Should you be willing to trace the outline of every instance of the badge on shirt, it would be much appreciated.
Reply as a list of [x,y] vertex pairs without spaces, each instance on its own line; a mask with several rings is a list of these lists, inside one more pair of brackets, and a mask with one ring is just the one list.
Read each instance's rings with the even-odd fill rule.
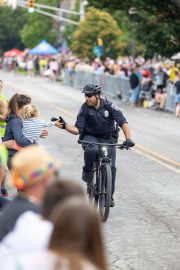
[[109,116],[109,112],[107,110],[105,111],[104,112],[105,117],[108,117]]

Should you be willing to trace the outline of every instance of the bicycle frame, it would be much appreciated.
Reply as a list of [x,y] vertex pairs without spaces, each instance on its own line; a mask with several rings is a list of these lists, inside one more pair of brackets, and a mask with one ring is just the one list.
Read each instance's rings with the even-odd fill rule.
[[123,148],[128,149],[122,144],[115,144],[103,143],[91,142],[82,140],[78,140],[78,142],[84,146],[94,147],[97,146],[98,148],[98,155],[95,161],[95,167],[93,170],[96,174],[96,176],[93,181],[93,186],[89,193],[89,199],[92,203],[94,199],[94,204],[99,207],[99,211],[101,219],[104,223],[107,220],[109,213],[111,201],[112,178],[111,164],[111,160],[108,156],[108,147],[117,147],[122,150]]
[[98,149],[98,154],[97,158],[95,162],[97,165],[97,162],[100,168],[103,164],[107,163],[110,164],[111,167],[111,160],[108,156],[108,150],[106,146],[102,146],[104,147]]
[[91,142],[79,139],[78,142],[79,144],[83,144],[85,147],[86,145],[90,147],[98,146],[98,156],[96,162],[95,160],[96,167],[94,171],[96,171],[97,172],[102,165],[106,163],[109,163],[111,167],[111,160],[108,156],[108,147],[116,147],[122,150],[124,149],[128,150],[131,149],[126,147],[122,144],[114,143],[105,143]]

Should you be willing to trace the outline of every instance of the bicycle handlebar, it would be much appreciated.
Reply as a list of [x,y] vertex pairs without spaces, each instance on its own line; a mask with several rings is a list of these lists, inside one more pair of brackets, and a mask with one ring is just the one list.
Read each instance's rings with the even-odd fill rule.
[[116,147],[122,150],[124,149],[128,150],[132,150],[130,148],[123,145],[124,144],[120,144],[114,143],[116,144],[108,143],[104,143],[92,142],[81,140],[79,138],[78,143],[81,144],[86,144],[90,146],[96,145],[99,146],[105,146]]

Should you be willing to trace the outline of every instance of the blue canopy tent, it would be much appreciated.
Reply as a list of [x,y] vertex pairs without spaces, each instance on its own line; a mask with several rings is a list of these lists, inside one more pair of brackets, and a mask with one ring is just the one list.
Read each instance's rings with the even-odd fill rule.
[[38,45],[29,51],[29,54],[32,55],[48,55],[57,54],[58,52],[58,50],[56,49],[45,40],[42,40]]

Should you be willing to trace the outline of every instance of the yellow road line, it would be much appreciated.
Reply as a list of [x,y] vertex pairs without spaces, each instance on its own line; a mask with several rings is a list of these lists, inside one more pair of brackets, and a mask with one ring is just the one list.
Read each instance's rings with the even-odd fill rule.
[[136,149],[132,149],[133,151],[147,158],[148,159],[153,161],[173,171],[179,174],[180,174],[180,170],[173,167],[171,166],[173,165],[169,165],[165,163],[164,162],[157,159],[144,153],[141,151]]
[[175,166],[180,167],[180,163],[179,163],[164,156],[145,147],[141,145],[137,144],[136,143],[136,148],[139,148],[144,151],[147,152],[152,155],[157,157],[162,160],[171,164]]

